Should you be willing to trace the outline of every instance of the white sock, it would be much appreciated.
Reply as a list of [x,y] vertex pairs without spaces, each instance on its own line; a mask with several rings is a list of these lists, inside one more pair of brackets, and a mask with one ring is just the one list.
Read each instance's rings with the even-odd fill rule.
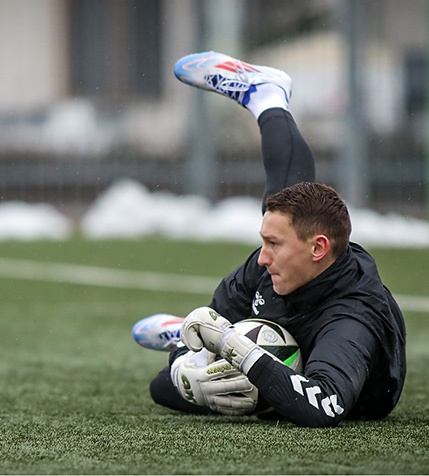
[[271,83],[267,83],[265,84],[257,85],[256,90],[249,95],[249,100],[245,107],[249,110],[256,119],[266,110],[272,108],[281,108],[288,111],[288,100],[283,89],[276,85]]

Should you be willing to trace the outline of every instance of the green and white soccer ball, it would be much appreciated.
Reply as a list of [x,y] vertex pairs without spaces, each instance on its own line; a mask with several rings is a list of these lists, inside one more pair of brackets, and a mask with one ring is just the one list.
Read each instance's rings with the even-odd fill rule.
[[[250,339],[263,349],[276,357],[289,367],[298,372],[302,372],[303,368],[303,363],[301,353],[298,344],[292,335],[281,326],[273,322],[262,319],[252,318],[234,324],[235,329]],[[268,414],[273,411],[269,406],[259,395],[258,389],[255,386],[252,390],[251,395],[255,401],[255,405],[253,409],[249,414]],[[222,359],[227,366],[228,364],[227,360]]]
[[235,329],[250,339],[262,348],[282,361],[286,365],[300,373],[303,369],[301,353],[298,344],[291,334],[278,324],[267,320],[255,318],[251,318],[234,324]]

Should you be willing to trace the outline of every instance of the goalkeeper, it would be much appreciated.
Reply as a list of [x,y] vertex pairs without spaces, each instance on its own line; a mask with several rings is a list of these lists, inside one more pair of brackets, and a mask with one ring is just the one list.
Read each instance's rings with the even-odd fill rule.
[[[263,162],[266,176],[261,230],[262,246],[251,255],[246,262],[222,280],[215,292],[209,306],[194,310],[184,321],[181,331],[181,341],[170,355],[170,365],[161,371],[151,384],[151,396],[156,403],[183,412],[243,415],[255,412],[256,400],[263,401],[270,410],[269,416],[303,426],[317,427],[336,426],[344,419],[378,419],[386,417],[395,407],[401,394],[406,373],[404,320],[396,302],[380,280],[374,260],[362,247],[350,241],[351,225],[346,205],[332,188],[315,182],[315,168],[312,152],[300,133],[289,111],[291,80],[286,73],[272,68],[250,65],[218,53],[209,52],[186,56],[177,62],[174,74],[184,83],[229,97],[250,111],[257,121],[261,132]],[[304,363],[303,373],[292,370],[236,331],[233,324],[252,316],[276,322],[292,334],[300,348]],[[225,359],[220,366],[215,356]]]

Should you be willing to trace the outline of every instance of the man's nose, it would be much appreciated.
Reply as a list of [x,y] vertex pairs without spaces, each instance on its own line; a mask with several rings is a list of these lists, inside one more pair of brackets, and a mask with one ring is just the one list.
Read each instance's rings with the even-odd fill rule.
[[265,247],[266,246],[262,246],[258,259],[258,264],[261,266],[268,266],[269,262],[269,255],[266,250]]

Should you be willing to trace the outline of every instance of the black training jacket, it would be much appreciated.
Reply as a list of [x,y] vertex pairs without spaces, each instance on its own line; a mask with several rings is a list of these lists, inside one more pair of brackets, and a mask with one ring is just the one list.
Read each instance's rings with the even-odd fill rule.
[[261,396],[281,417],[298,425],[317,427],[337,425],[343,418],[358,419],[378,419],[387,416],[398,402],[403,386],[406,372],[405,349],[405,328],[402,314],[391,294],[382,283],[373,258],[359,245],[351,243],[347,250],[321,275],[289,295],[281,296],[275,293],[270,276],[264,267],[260,267],[257,262],[260,250],[255,251],[244,264],[227,276],[216,289],[210,306],[233,323],[251,317],[257,317],[277,322],[292,334],[299,344],[305,364],[304,372],[300,374],[264,355],[249,371],[248,377],[259,390]]

